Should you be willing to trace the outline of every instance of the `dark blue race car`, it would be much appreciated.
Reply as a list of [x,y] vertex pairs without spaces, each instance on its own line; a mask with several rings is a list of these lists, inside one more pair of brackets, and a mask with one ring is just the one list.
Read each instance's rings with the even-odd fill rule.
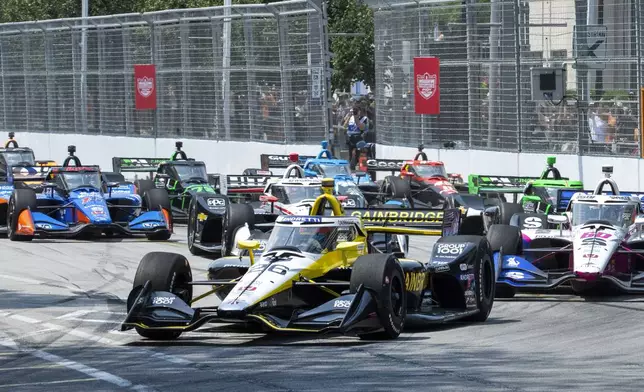
[[143,194],[146,203],[142,203],[142,198],[138,195],[134,184],[130,183],[107,182],[107,177],[102,177],[98,166],[65,166],[51,168],[44,182],[34,187],[16,187],[11,194],[7,210],[7,233],[10,239],[16,241],[31,241],[35,236],[46,237],[70,237],[84,239],[103,234],[107,236],[118,234],[130,236],[137,234],[146,235],[149,240],[168,240],[172,233],[172,221],[169,198],[166,189],[150,189]]

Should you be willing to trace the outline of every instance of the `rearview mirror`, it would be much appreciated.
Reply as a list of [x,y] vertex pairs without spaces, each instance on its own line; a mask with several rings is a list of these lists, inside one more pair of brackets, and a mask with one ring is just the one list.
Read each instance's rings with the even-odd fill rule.
[[278,198],[274,196],[270,195],[261,195],[258,199],[262,202],[267,202],[271,203],[279,201],[278,200]]
[[336,249],[336,250],[345,251],[355,251],[359,250],[361,246],[365,245],[361,242],[345,241],[347,242],[341,242],[337,244]]
[[114,188],[119,186],[121,184],[118,182],[107,182],[106,185],[108,188]]
[[499,212],[499,207],[497,206],[492,206],[494,207],[489,207],[485,208],[484,213],[485,216],[490,217],[497,215]]
[[259,248],[260,246],[260,242],[256,240],[239,240],[237,244],[238,248],[244,250],[255,250]]
[[563,224],[568,223],[568,217],[564,215],[548,215],[547,218],[548,223],[555,224]]

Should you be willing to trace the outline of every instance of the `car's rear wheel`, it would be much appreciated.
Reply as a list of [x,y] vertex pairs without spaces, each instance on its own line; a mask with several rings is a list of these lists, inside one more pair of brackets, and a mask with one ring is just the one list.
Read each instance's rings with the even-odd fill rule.
[[383,329],[382,331],[358,335],[362,339],[369,339],[384,340],[397,338],[403,329],[407,312],[405,284],[403,270],[396,257],[390,254],[371,254],[358,257],[353,265],[350,283],[350,293],[356,293],[361,284],[376,296],[378,304],[377,315]]
[[[153,291],[163,291],[170,292],[176,295],[187,304],[189,305],[192,300],[192,286],[189,284],[192,280],[191,268],[187,259],[183,256],[178,254],[165,252],[152,252],[145,255],[142,259],[136,272],[133,284],[133,289],[144,286],[147,281],[150,281],[150,289]],[[139,327],[135,327],[138,334],[149,339],[160,340],[169,340],[178,338],[183,331],[167,330],[155,330]],[[128,313],[133,304],[128,303],[127,307]]]
[[35,192],[30,189],[15,189],[12,194],[9,201],[7,213],[7,232],[8,238],[12,241],[30,241],[34,238],[34,234],[28,235],[18,233],[20,222],[20,216],[22,212],[26,210],[35,211],[37,207],[37,200]]
[[474,267],[476,298],[478,313],[466,318],[467,321],[482,322],[486,321],[492,309],[494,301],[496,285],[494,267],[492,260],[492,255],[487,241],[483,239],[478,248],[478,252]]
[[222,239],[222,256],[229,256],[232,252],[236,245],[234,242],[235,235],[238,229],[242,227],[247,223],[250,229],[254,228],[255,221],[253,208],[247,204],[229,204],[229,210],[226,230],[225,233],[225,238]]

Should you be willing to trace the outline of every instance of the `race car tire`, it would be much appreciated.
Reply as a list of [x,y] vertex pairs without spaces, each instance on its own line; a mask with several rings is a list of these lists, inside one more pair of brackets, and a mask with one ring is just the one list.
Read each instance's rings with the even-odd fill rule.
[[493,307],[496,287],[494,266],[493,261],[492,252],[486,239],[481,239],[478,248],[478,254],[474,266],[474,271],[476,286],[476,299],[479,312],[464,319],[467,321],[478,322],[482,322],[486,321]]
[[8,238],[12,241],[31,241],[35,237],[32,235],[24,235],[16,234],[16,230],[18,225],[18,220],[21,212],[27,209],[35,211],[37,207],[37,200],[35,192],[30,189],[14,189],[14,190],[10,198],[7,210],[7,232]]
[[384,180],[382,184],[383,189],[383,193],[385,193],[392,198],[396,199],[405,198],[410,198],[411,192],[411,188],[409,182],[399,177],[393,176],[387,176]]
[[225,233],[225,237],[222,242],[222,257],[230,255],[235,246],[234,240],[236,232],[239,228],[243,227],[245,223],[248,223],[250,229],[254,228],[255,221],[254,210],[249,204],[229,204],[229,209],[228,214],[227,225]]
[[137,194],[141,197],[142,201],[142,207],[147,208],[145,197],[144,197],[146,192],[152,189],[156,188],[154,181],[150,180],[138,180],[134,182],[137,192]]
[[162,211],[164,208],[168,213],[168,217],[170,220],[169,225],[169,229],[151,234],[146,235],[149,241],[164,241],[169,239],[172,235],[173,219],[171,211],[170,199],[166,190],[155,188],[153,189],[148,189],[144,194],[144,198],[149,211]]
[[[362,339],[386,340],[397,338],[403,329],[407,312],[405,283],[403,270],[396,257],[390,254],[371,254],[358,257],[352,267],[352,272],[350,280],[350,293],[356,293],[361,285],[375,295],[378,304],[377,315],[384,331],[358,335]],[[389,284],[382,284],[388,280]]]
[[506,225],[509,225],[512,218],[516,213],[524,213],[522,205],[515,203],[499,203],[500,211],[499,223]]
[[[189,305],[192,300],[193,289],[190,283],[192,279],[191,269],[188,260],[182,255],[174,253],[164,252],[152,252],[147,254],[142,258],[135,275],[133,285],[133,289],[145,285],[146,281],[150,281],[150,289],[153,291],[167,291],[175,294]],[[144,337],[155,340],[170,340],[178,338],[183,331],[154,330],[146,329],[139,327],[135,327],[138,334]],[[133,304],[128,303],[127,307],[128,313]]]
[[189,206],[187,230],[187,241],[189,250],[191,254],[196,255],[202,255],[206,253],[205,251],[199,248],[194,246],[196,238],[196,228],[198,223],[197,220],[197,210],[196,206],[197,200],[194,196],[191,201]]
[[[492,252],[502,251],[502,255],[518,255],[522,253],[522,247],[523,243],[520,229],[518,227],[506,225],[491,225],[488,231],[487,236]],[[516,288],[505,284],[499,284],[496,288],[496,298],[513,298],[516,293]]]

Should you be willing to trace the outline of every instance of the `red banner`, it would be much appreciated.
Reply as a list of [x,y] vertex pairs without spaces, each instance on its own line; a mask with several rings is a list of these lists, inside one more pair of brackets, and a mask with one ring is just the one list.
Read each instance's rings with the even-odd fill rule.
[[440,63],[438,58],[434,57],[419,57],[414,59],[414,78],[415,96],[414,105],[416,114],[440,115]]
[[138,110],[143,110],[156,109],[157,105],[156,98],[156,74],[155,65],[149,64],[144,65],[135,65],[134,68],[135,96],[135,108]]

